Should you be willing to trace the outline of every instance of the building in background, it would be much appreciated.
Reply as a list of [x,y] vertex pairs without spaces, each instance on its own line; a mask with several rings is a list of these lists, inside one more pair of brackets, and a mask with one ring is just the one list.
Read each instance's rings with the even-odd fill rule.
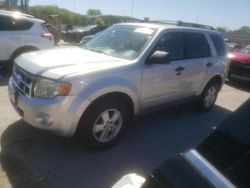
[[243,45],[243,46],[248,45],[250,44],[250,34],[244,33],[233,32],[229,32],[224,34],[225,35],[225,39],[226,37],[230,42],[237,43]]

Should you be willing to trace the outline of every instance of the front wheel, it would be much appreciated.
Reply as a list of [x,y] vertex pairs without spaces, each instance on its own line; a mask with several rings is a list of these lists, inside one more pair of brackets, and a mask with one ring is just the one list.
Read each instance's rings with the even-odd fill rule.
[[202,112],[206,112],[210,110],[211,110],[214,105],[218,95],[219,89],[219,85],[215,82],[211,82],[206,86],[201,95],[200,95],[196,105],[198,110]]
[[115,100],[108,99],[106,100],[102,100],[92,105],[83,116],[82,120],[80,122],[78,132],[78,137],[82,143],[92,148],[99,149],[103,149],[111,146],[117,142],[121,137],[124,132],[126,126],[127,126],[129,119],[129,111],[127,106],[123,101]]

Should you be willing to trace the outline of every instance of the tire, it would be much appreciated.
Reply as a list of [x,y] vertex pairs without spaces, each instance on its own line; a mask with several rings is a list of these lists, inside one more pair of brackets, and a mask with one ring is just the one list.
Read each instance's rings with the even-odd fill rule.
[[206,112],[210,111],[213,107],[216,101],[218,95],[219,89],[219,84],[216,82],[211,82],[207,84],[207,85],[204,89],[202,93],[199,97],[196,104],[197,110],[201,112]]
[[79,123],[77,133],[77,137],[80,142],[86,146],[93,149],[104,149],[110,147],[120,140],[121,136],[123,135],[126,128],[130,119],[128,106],[122,101],[118,100],[113,100],[105,98],[93,104],[87,111],[83,116]]
[[24,53],[35,51],[39,50],[35,48],[24,48],[22,49],[17,51],[12,55],[11,59],[13,62],[16,58]]
[[9,72],[11,72],[13,66],[13,62],[9,60],[5,62],[0,64],[0,67],[8,71]]
[[30,52],[38,50],[39,49],[33,48],[25,48],[18,50],[12,54],[12,55],[9,61],[8,65],[6,65],[6,69],[8,69],[12,70],[14,63],[14,61],[16,58],[24,53]]

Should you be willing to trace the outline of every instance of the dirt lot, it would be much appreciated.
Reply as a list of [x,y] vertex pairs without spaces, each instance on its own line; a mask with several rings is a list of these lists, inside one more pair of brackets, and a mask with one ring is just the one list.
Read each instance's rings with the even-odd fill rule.
[[220,94],[215,107],[211,112],[202,114],[195,111],[191,103],[164,110],[145,116],[137,118],[130,126],[125,136],[119,144],[108,150],[100,152],[92,151],[79,147],[73,139],[67,139],[58,137],[32,128],[21,120],[11,106],[8,98],[7,85],[7,80],[8,74],[0,71],[0,102],[1,106],[0,111],[1,158],[0,175],[0,188],[17,187],[58,187],[62,188],[71,187],[99,188],[109,187],[122,176],[125,174],[133,172],[146,176],[155,168],[171,156],[172,156],[196,146],[206,137],[211,133],[213,127],[217,126],[235,110],[239,106],[246,101],[249,97],[250,88],[236,84],[225,85]]

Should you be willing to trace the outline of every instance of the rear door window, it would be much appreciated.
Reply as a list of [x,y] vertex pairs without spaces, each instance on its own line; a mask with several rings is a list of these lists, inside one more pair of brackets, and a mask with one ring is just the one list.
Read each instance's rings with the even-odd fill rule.
[[4,16],[0,16],[0,31],[18,31],[27,30],[31,28],[33,24],[33,23],[26,20],[16,19],[10,17]]
[[225,44],[223,39],[220,35],[212,34],[211,33],[210,37],[213,43],[218,56],[225,56],[226,54],[226,49]]
[[206,38],[204,34],[200,33],[192,33],[186,32],[185,34],[184,32],[185,48],[185,57],[186,59],[197,58],[201,58],[210,57],[211,55],[211,53],[209,45]]

